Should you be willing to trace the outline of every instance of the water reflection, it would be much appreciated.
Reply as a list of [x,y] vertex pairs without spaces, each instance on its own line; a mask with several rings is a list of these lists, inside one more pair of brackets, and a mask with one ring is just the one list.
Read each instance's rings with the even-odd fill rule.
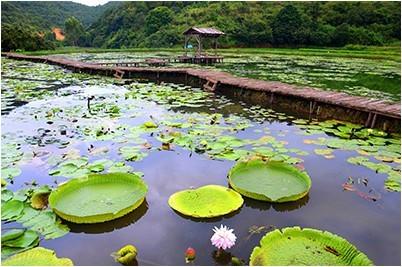
[[243,196],[244,200],[244,203],[246,207],[250,207],[254,209],[257,209],[261,211],[269,210],[271,207],[276,211],[282,212],[286,212],[299,209],[307,204],[309,200],[309,196],[307,193],[307,195],[300,199],[296,201],[287,202],[283,203],[273,203],[262,201],[260,201],[249,198]]
[[215,265],[221,266],[224,265],[229,265],[230,262],[231,264],[232,254],[229,252],[227,252],[223,250],[219,249],[220,250],[214,250],[211,254],[213,259],[215,263]]
[[126,227],[136,222],[145,215],[148,209],[148,204],[146,199],[138,208],[124,216],[120,218],[107,222],[92,224],[78,224],[70,222],[65,221],[63,222],[69,226],[71,232],[76,233],[81,233],[96,234],[110,232],[122,228]]
[[196,218],[185,215],[173,210],[176,214],[183,218],[187,220],[190,220],[194,222],[218,222],[222,220],[223,219],[227,219],[231,218],[236,215],[240,213],[241,209],[240,207],[239,209],[230,213],[225,215],[212,218]]

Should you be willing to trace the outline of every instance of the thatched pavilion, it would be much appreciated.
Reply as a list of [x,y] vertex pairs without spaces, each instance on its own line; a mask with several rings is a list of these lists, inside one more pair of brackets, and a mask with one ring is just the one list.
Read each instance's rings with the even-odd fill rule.
[[[218,30],[214,28],[205,28],[191,27],[182,34],[185,36],[185,55],[178,58],[179,62],[186,63],[197,63],[210,64],[224,61],[223,60],[223,57],[217,55],[216,51],[218,42],[217,41],[218,37],[225,34],[223,32]],[[208,55],[202,51],[203,47],[203,40],[207,38],[212,38],[213,40],[215,52],[214,55]],[[197,50],[194,56],[188,56],[188,43],[191,38],[194,38],[197,42]]]

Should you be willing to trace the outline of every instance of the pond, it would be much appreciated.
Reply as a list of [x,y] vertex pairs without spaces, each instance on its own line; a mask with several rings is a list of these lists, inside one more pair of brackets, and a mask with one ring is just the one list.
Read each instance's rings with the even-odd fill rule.
[[[314,56],[298,55],[297,50],[288,55],[262,54],[254,54],[240,51],[239,53],[227,52],[223,52],[224,59],[224,63],[211,66],[203,66],[203,68],[210,68],[228,72],[236,76],[289,83],[298,85],[318,88],[328,90],[341,91],[353,95],[364,96],[395,101],[400,101],[400,62],[391,60],[382,59],[353,58],[330,56]],[[142,52],[130,53],[118,52],[120,53],[78,54],[63,55],[81,60],[92,62],[104,62],[133,61],[142,62],[149,57],[172,58],[176,57],[182,53],[166,52]],[[197,65],[187,64],[171,63],[170,66],[175,67],[198,67]]]
[[[138,265],[184,265],[184,251],[192,246],[196,251],[195,265],[230,265],[230,254],[216,257],[216,249],[211,244],[212,228],[223,224],[233,229],[237,237],[236,244],[227,252],[248,264],[251,252],[267,232],[289,226],[309,227],[329,231],[345,238],[365,254],[377,265],[400,265],[401,250],[400,147],[400,135],[368,130],[358,125],[336,121],[306,121],[260,106],[252,106],[238,99],[232,99],[183,85],[143,83],[120,84],[111,78],[72,73],[55,66],[2,59],[2,177],[7,178],[7,190],[17,192],[23,189],[47,185],[53,188],[65,181],[85,174],[121,171],[139,173],[148,185],[146,200],[139,208],[119,219],[99,224],[77,224],[61,221],[70,229],[57,238],[40,240],[40,246],[55,250],[58,256],[71,258],[75,265],[119,265],[109,254],[128,244],[134,244],[138,250]],[[306,171],[313,181],[309,194],[298,201],[276,204],[244,198],[244,204],[239,210],[215,219],[194,219],[174,211],[168,204],[169,197],[178,191],[210,184],[228,186],[227,174],[238,159],[256,155],[286,162]],[[19,222],[2,220],[2,228],[22,227]]]

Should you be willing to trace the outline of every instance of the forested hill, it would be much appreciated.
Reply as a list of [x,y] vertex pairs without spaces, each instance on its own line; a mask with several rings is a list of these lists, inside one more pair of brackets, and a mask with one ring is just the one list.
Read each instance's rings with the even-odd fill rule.
[[162,5],[156,2],[127,2],[120,6],[108,11],[96,22],[90,28],[94,46],[111,47],[115,48],[123,46],[130,47],[142,46],[149,47],[168,47],[182,42],[181,33],[190,26],[215,26],[226,33],[222,43],[226,46],[314,45],[321,46],[341,46],[348,44],[381,45],[400,38],[400,2],[251,2],[244,2],[166,2]]
[[106,4],[92,7],[73,2],[63,1],[54,2],[56,1],[1,1],[1,19],[2,23],[11,24],[17,23],[22,24],[29,24],[41,30],[47,30],[53,27],[59,27],[63,28],[66,19],[72,16],[76,17],[86,28],[98,19],[106,9],[121,4],[117,2],[110,2]]
[[[384,45],[400,41],[400,2],[259,2],[172,2],[134,1],[132,2],[110,2],[104,6],[90,7],[70,2],[2,2],[2,50],[23,49],[30,50],[42,49],[57,45],[89,46],[111,48],[138,47],[170,47],[183,45],[182,32],[192,26],[215,27],[227,33],[219,40],[222,47],[309,46],[343,46],[349,44],[372,45]],[[41,29],[53,25],[61,27],[66,34],[66,40],[59,43],[46,34],[43,41],[36,35],[32,36],[33,41],[27,46],[27,41],[16,36],[16,32],[26,31],[26,27],[14,28],[18,25],[30,24]],[[31,32],[35,29],[29,28]]]

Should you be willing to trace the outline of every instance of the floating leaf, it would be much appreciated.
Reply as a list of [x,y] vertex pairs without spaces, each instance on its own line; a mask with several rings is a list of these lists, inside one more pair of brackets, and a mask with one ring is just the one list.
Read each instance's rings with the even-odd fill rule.
[[123,162],[117,162],[107,170],[111,173],[119,172],[124,173],[130,172],[134,169],[132,167],[127,165]]
[[307,194],[311,186],[311,180],[307,173],[300,170],[286,163],[273,161],[264,161],[260,159],[252,159],[238,162],[230,171],[228,175],[230,186],[243,195],[254,199],[273,202],[282,202],[293,201],[301,198]]
[[12,199],[1,205],[1,219],[4,220],[12,220],[18,218],[21,214],[24,208],[24,204],[23,202],[18,200]]
[[93,148],[88,149],[89,154],[92,155],[104,154],[108,152],[109,150],[109,148],[105,146],[106,147],[100,147],[96,148],[92,147]]
[[250,257],[250,265],[255,266],[279,266],[294,265],[327,266],[346,265],[350,266],[373,265],[371,260],[345,239],[330,232],[307,228],[302,229],[299,227],[292,227],[270,232],[263,237],[260,242],[260,246],[254,248]]
[[15,239],[23,235],[25,231],[25,229],[12,229],[1,235],[1,241],[2,243],[9,240]]
[[356,157],[351,157],[347,159],[347,163],[348,162],[352,164],[360,165],[364,162],[368,162],[369,160],[369,159],[365,157],[358,156]]
[[147,186],[143,180],[138,176],[133,174],[119,173],[109,173],[107,174],[91,174],[86,177],[73,179],[62,185],[52,192],[49,198],[49,203],[51,207],[59,216],[68,221],[79,223],[92,223],[108,221],[121,217],[138,207],[144,201],[147,190]]
[[151,121],[148,121],[144,123],[143,126],[147,128],[157,128],[158,127],[155,123]]
[[147,153],[141,152],[141,147],[126,146],[120,148],[119,151],[124,158],[125,160],[132,161],[139,161],[146,157],[147,155]]
[[14,194],[13,192],[7,189],[2,189],[1,192],[1,198],[2,202],[6,202],[13,198]]
[[2,265],[7,266],[73,266],[73,262],[67,258],[57,258],[55,252],[46,248],[38,247],[39,248],[34,248],[18,254],[14,255],[2,262]]
[[26,203],[21,216],[16,221],[20,223],[25,227],[29,228],[39,233],[45,237],[45,239],[52,239],[57,238],[63,236],[69,232],[69,228],[65,225],[61,224],[60,220],[52,211],[48,210],[36,210],[32,208]]
[[2,168],[1,171],[1,177],[5,179],[13,179],[13,178],[18,176],[22,173],[21,170],[21,169],[15,167],[12,167],[8,168]]
[[393,191],[400,192],[401,190],[401,176],[400,172],[395,171],[391,171],[393,172],[390,172],[387,179],[384,184],[386,189],[389,191]]
[[58,168],[49,171],[49,175],[54,175],[68,177],[80,177],[85,175],[89,173],[90,171],[86,168],[83,167],[88,164],[88,159],[85,157],[80,157],[82,158],[70,159],[61,163]]
[[171,195],[168,201],[170,207],[179,212],[185,215],[198,218],[207,218],[216,217],[230,213],[240,208],[243,203],[243,199],[240,194],[229,188],[217,185],[207,185],[205,186],[194,189],[185,190],[177,192]]
[[23,234],[15,238],[4,241],[4,243],[2,240],[2,246],[12,247],[17,248],[24,248],[28,247],[34,243],[36,246],[39,242],[39,238],[38,234],[34,231],[30,230],[27,230],[23,232]]
[[333,151],[332,149],[314,149],[314,152],[318,155],[331,155]]

